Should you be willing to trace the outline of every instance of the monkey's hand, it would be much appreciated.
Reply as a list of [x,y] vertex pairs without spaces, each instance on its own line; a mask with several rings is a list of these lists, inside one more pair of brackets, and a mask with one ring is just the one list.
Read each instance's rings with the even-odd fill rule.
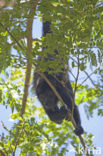
[[81,125],[78,125],[74,131],[77,136],[81,135],[85,132],[84,131]]

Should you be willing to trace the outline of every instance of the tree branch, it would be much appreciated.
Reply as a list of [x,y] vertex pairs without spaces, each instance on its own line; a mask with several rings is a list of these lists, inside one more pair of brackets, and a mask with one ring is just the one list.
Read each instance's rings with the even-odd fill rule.
[[33,42],[32,37],[32,28],[33,20],[34,16],[33,11],[35,11],[38,1],[38,0],[35,1],[37,2],[33,3],[33,5],[30,11],[29,15],[30,17],[27,22],[27,48],[28,46],[27,53],[27,63],[26,76],[25,80],[24,93],[22,103],[22,107],[20,113],[21,116],[25,113],[26,103],[27,102],[28,90],[30,82],[31,71],[32,65],[32,60],[31,62],[32,58],[31,55],[32,57],[32,40]]
[[[26,104],[28,95],[28,91],[30,82],[31,71],[32,67],[32,40],[33,42],[32,37],[32,28],[33,20],[35,12],[36,7],[38,3],[38,0],[34,1],[36,2],[32,1],[33,3],[31,4],[32,6],[30,10],[29,17],[30,17],[27,22],[27,55],[26,53],[27,57],[27,61],[26,74],[25,81],[24,92],[22,101],[22,105],[20,113],[20,116],[23,117],[23,115],[25,112]],[[13,152],[13,156],[15,156],[15,152],[19,141],[19,139],[21,135],[21,133],[19,131],[20,127],[19,129],[19,126],[21,122],[22,121],[19,121],[17,130],[15,139],[13,140],[17,140],[15,143],[15,148]]]
[[[40,76],[44,79],[53,91],[54,93],[62,104],[67,110],[68,111],[68,115],[74,127],[76,128],[76,124],[72,114],[70,110],[68,109],[66,104],[65,104],[63,100],[59,94],[56,90],[55,88],[45,75],[44,73],[40,72],[39,71]],[[78,136],[80,140],[82,145],[83,145],[84,151],[86,152],[86,156],[90,156],[89,155],[87,148],[83,139],[82,136]]]

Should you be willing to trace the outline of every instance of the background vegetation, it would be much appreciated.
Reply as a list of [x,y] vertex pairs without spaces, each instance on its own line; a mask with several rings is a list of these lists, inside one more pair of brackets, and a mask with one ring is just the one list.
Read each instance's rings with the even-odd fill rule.
[[[69,150],[68,146],[71,145],[77,153],[74,154],[78,156],[79,147],[82,147],[80,143],[79,138],[74,135],[72,123],[64,121],[62,125],[57,125],[49,120],[41,106],[36,102],[37,98],[32,96],[30,87],[32,83],[33,73],[35,68],[35,64],[39,63],[41,71],[44,71],[51,67],[56,71],[60,71],[62,66],[58,65],[58,61],[54,60],[52,64],[49,61],[45,62],[39,62],[36,60],[37,56],[46,56],[47,52],[53,54],[55,48],[59,51],[59,57],[64,59],[64,63],[69,60],[69,67],[68,72],[72,80],[72,84],[75,92],[76,92],[76,104],[84,104],[84,109],[88,118],[93,115],[94,110],[97,110],[97,115],[103,117],[103,4],[102,0],[41,0],[43,1],[35,0],[1,0],[0,3],[0,73],[0,104],[12,110],[11,118],[14,122],[11,129],[8,128],[2,120],[2,127],[8,132],[0,134],[0,154],[4,156],[16,156],[16,150],[20,149],[20,156],[38,156],[44,155],[51,156],[60,155],[60,156],[68,154]],[[49,33],[46,38],[34,39],[32,33],[33,23],[37,17],[41,20],[48,21],[52,21],[51,28],[53,32],[53,37]],[[88,148],[96,147],[95,146],[92,141],[93,134],[87,134],[86,131],[83,137]],[[41,52],[41,47],[48,45],[48,50]],[[94,155],[92,149],[90,155]],[[83,153],[79,154],[83,156]]]

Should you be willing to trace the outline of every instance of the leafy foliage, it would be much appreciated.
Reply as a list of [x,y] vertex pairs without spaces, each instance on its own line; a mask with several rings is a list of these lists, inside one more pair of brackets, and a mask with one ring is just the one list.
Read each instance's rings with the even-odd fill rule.
[[[15,0],[13,4],[11,0],[7,0],[6,4],[0,6],[0,79],[0,104],[5,106],[5,108],[11,107],[12,112],[11,119],[15,121],[10,130],[8,130],[7,125],[2,124],[2,127],[7,131],[7,135],[3,133],[0,136],[0,154],[8,155],[14,154],[15,156],[16,149],[20,149],[20,156],[33,155],[58,155],[62,156],[69,152],[68,145],[72,145],[77,152],[80,145],[80,141],[73,133],[73,128],[71,123],[66,121],[61,125],[57,125],[49,120],[40,106],[35,97],[32,97],[30,89],[26,106],[25,113],[22,118],[20,115],[20,111],[22,106],[22,102],[24,83],[26,66],[29,58],[27,52],[29,48],[27,44],[28,39],[27,37],[28,33],[27,22],[33,15],[35,21],[35,16],[46,21],[52,21],[51,29],[53,33],[39,39],[33,39],[31,59],[30,61],[34,64],[39,64],[40,70],[45,71],[49,69],[49,67],[53,69],[53,72],[59,72],[69,59],[69,74],[73,81],[73,88],[77,88],[76,93],[76,104],[84,104],[85,112],[88,117],[92,116],[95,109],[96,109],[99,115],[103,116],[103,46],[103,3],[99,0],[94,0],[90,1],[86,0],[49,0],[51,1],[43,0],[37,2],[32,0],[26,1],[19,1]],[[45,60],[40,62],[36,59],[38,55],[44,57],[48,53],[53,55],[56,48],[60,54],[52,61],[45,62]],[[91,134],[86,135],[86,132],[83,138],[87,139],[87,145],[90,147],[94,146],[91,140],[92,136]],[[32,14],[29,13],[33,5],[37,5],[36,9],[32,9]],[[48,46],[48,49],[45,49],[42,53],[41,48]],[[59,64],[62,57],[63,64]]]

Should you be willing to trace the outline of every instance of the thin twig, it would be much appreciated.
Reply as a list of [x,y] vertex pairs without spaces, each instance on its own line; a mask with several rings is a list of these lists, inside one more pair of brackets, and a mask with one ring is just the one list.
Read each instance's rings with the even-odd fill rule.
[[77,84],[79,76],[80,63],[79,60],[79,54],[78,52],[78,57],[77,58],[78,62],[77,75],[75,79],[75,85],[74,89],[73,98],[72,110],[72,114],[73,116],[74,106],[75,101],[74,103],[75,99],[75,95],[77,88]]
[[76,78],[72,72],[71,70],[68,70],[71,75],[72,75],[75,80]]
[[75,100],[75,95],[77,88],[77,83],[79,76],[80,63],[79,60],[79,53],[78,55],[78,59],[77,57],[78,62],[76,63],[78,63],[77,74],[75,81],[74,94],[74,98]]
[[3,128],[7,131],[9,131],[7,127],[4,125],[3,121],[1,121],[1,124]]
[[[95,71],[101,67],[99,66],[89,75],[86,71],[82,71],[87,75],[87,78],[80,84],[82,84],[88,79],[90,79],[91,83],[95,86],[97,86],[99,85],[96,85],[93,81],[90,76],[93,74],[94,74]],[[70,56],[70,60],[71,58],[77,65],[78,63],[75,59]],[[99,86],[99,87],[100,87],[101,86]]]
[[[25,122],[24,121],[22,128],[20,132],[15,140],[15,148],[12,155],[15,156],[16,149],[18,144],[18,142],[20,138],[25,126]],[[20,127],[20,124],[19,125]]]
[[3,29],[5,29],[12,38],[18,45],[22,50],[23,48],[21,45],[14,36],[15,35],[11,35],[13,34],[7,29],[9,28],[6,28],[0,21],[0,25],[1,25]]
[[[87,76],[87,77],[81,84],[81,85],[89,78],[91,80],[92,80],[91,82],[95,85],[93,81],[91,78],[89,77],[92,75],[101,67],[99,65],[90,75],[85,71],[84,71]],[[97,86],[97,85],[96,84],[96,86]]]
[[12,46],[18,42],[22,39],[26,38],[24,36],[20,36],[16,42],[15,40],[9,44]]

